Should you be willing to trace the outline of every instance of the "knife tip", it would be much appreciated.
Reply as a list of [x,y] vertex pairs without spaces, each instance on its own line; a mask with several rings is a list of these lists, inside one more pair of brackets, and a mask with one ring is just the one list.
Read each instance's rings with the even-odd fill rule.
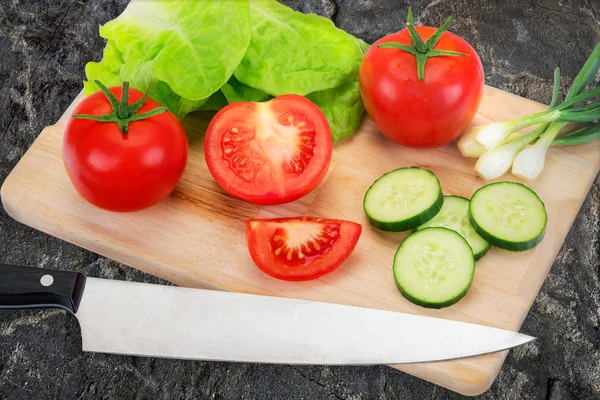
[[520,345],[521,345],[532,342],[538,340],[538,338],[536,337],[531,336],[523,334],[521,334],[522,338]]

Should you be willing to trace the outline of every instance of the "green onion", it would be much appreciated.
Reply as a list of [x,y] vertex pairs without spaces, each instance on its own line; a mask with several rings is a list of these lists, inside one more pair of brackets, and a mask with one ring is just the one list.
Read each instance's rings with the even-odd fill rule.
[[[490,149],[503,143],[514,133],[524,128],[542,123],[555,123],[563,121],[570,122],[591,122],[600,119],[600,101],[599,101],[577,108],[565,108],[560,105],[545,111],[540,112],[515,118],[511,120],[493,123],[482,127],[477,127],[477,133],[473,136],[477,142],[486,149]],[[600,94],[600,86],[597,90]]]
[[464,134],[458,142],[458,147],[462,155],[466,157],[473,158],[478,158],[484,153],[486,149],[474,139],[477,134],[484,126],[476,126],[471,129]]
[[564,135],[559,136],[552,141],[552,146],[564,146],[584,144],[600,139],[600,124],[596,123],[596,124],[587,125],[579,129]]
[[486,126],[479,130],[474,139],[485,148],[490,149],[504,142],[511,134],[529,126],[541,123],[546,123],[555,121],[559,119],[561,115],[560,110],[549,110],[516,118],[512,120],[494,123]]
[[536,129],[513,140],[484,152],[475,165],[475,171],[485,180],[489,180],[497,178],[505,174],[510,168],[518,152],[522,150],[526,146],[537,138],[540,134],[546,130],[548,124],[543,124]]
[[[564,122],[555,122],[543,133],[535,144],[529,148],[522,150],[515,158],[512,169],[513,175],[524,179],[533,180],[537,178],[542,171],[545,163],[545,157],[548,149],[558,134],[567,124]],[[565,98],[565,102],[561,105],[565,108],[565,104],[577,104],[588,99],[594,97],[589,94],[600,90],[600,86],[587,92],[581,93],[589,83],[593,80],[600,65],[600,44],[599,42],[575,79]],[[562,112],[562,121],[577,122],[590,122],[600,118],[600,108],[593,105],[585,106],[578,110]]]
[[[572,84],[563,102],[557,105],[560,86],[560,71],[557,67],[554,72],[554,83],[552,101],[548,110],[484,126],[473,127],[462,136],[457,145],[464,156],[478,159],[474,170],[485,180],[495,179],[508,171],[512,164],[512,174],[525,179],[536,179],[543,169],[547,151],[550,146],[561,146],[585,144],[600,139],[600,125],[594,122],[600,120],[600,100],[595,99],[600,96],[600,87],[595,87],[585,91],[586,86],[591,83],[600,67],[600,43],[598,43]],[[573,132],[557,137],[560,131],[571,122],[589,124]],[[518,131],[533,125],[539,125],[535,130],[524,134]],[[591,100],[591,104],[583,104]]]
[[594,78],[600,66],[600,43],[598,43],[590,56],[575,79],[573,83],[566,96],[566,100],[568,100],[575,96],[579,95],[585,88]]
[[530,147],[522,150],[516,155],[512,168],[512,174],[523,179],[532,180],[536,179],[543,170],[545,163],[545,158],[547,150],[554,138],[567,123],[561,122],[552,124],[540,137],[536,143]]

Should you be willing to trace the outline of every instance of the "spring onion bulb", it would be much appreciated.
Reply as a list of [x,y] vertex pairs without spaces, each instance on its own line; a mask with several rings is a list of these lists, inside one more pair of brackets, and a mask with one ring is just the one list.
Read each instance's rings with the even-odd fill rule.
[[529,133],[520,136],[513,140],[484,152],[478,160],[475,166],[475,170],[479,176],[485,180],[491,180],[499,177],[503,175],[510,169],[517,154],[530,143],[534,140],[546,129],[547,125],[544,124],[537,129]]
[[540,175],[544,167],[547,150],[556,136],[567,123],[561,122],[563,123],[554,123],[543,133],[535,144],[519,152],[514,159],[514,162],[512,168],[512,174],[520,178],[528,180],[534,180]]
[[467,132],[459,139],[458,143],[458,147],[462,155],[469,158],[478,158],[485,152],[485,148],[475,140],[476,133],[484,127],[482,126],[478,126],[471,129]]
[[[493,123],[486,126],[477,126],[467,131],[458,142],[459,149],[464,157],[479,158],[474,167],[477,174],[486,180],[498,178],[512,168],[513,175],[528,180],[536,179],[541,173],[544,167],[547,150],[551,146],[581,145],[600,139],[600,85],[586,90],[586,88],[594,79],[600,67],[600,43],[598,43],[575,79],[562,103],[557,104],[560,90],[560,71],[557,67],[554,72],[554,84],[552,100],[548,110],[515,118],[511,120]],[[565,135],[557,136],[562,129],[571,122],[587,124],[583,127]],[[537,129],[524,134],[519,131],[533,125],[538,125]]]
[[561,112],[557,110],[550,110],[520,117],[509,121],[498,122],[482,127],[475,136],[475,140],[486,149],[490,149],[506,141],[511,134],[529,126],[541,123],[556,121],[561,116]]

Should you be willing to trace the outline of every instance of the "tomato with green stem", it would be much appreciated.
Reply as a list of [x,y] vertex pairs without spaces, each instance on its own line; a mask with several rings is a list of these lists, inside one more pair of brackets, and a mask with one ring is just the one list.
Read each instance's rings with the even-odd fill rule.
[[83,99],[75,109],[65,128],[63,139],[63,160],[68,176],[75,188],[87,201],[100,208],[112,211],[124,212],[137,211],[157,204],[172,192],[184,173],[188,155],[188,142],[184,129],[175,115],[140,91],[129,87],[128,82],[124,82],[123,87],[107,87],[96,81],[101,90]]
[[379,130],[388,138],[406,147],[428,148],[444,146],[457,138],[468,126],[474,117],[483,95],[484,83],[484,71],[477,53],[465,40],[447,30],[452,21],[452,16],[438,29],[425,26],[415,26],[410,7],[406,28],[396,33],[385,36],[374,43],[365,55],[360,70],[360,89],[365,108]]

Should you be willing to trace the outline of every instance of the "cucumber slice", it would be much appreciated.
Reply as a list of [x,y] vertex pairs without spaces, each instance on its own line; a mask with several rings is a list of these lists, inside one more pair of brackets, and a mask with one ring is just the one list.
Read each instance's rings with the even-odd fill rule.
[[497,182],[482,187],[475,192],[471,199],[469,207],[469,219],[475,231],[494,246],[511,251],[524,251],[532,248],[539,244],[543,238],[547,221],[547,214],[544,204],[537,194],[523,184],[512,182]]
[[396,284],[403,296],[417,305],[430,308],[441,308],[454,304],[467,294],[472,282],[475,268],[475,262],[472,250],[465,239],[455,231],[440,227],[434,227],[420,230],[408,236],[399,247],[394,257],[393,270]]
[[444,227],[455,231],[465,238],[472,249],[474,254],[475,261],[479,260],[486,254],[490,247],[490,243],[477,234],[469,221],[468,212],[469,204],[469,200],[463,197],[457,196],[444,196],[443,206],[438,214],[424,224],[416,228],[417,231],[430,227]]
[[394,170],[385,174],[374,182],[365,194],[363,207],[372,225],[380,230],[398,232],[413,229],[434,217],[442,207],[443,197],[439,181],[431,171],[415,167],[407,167]]

